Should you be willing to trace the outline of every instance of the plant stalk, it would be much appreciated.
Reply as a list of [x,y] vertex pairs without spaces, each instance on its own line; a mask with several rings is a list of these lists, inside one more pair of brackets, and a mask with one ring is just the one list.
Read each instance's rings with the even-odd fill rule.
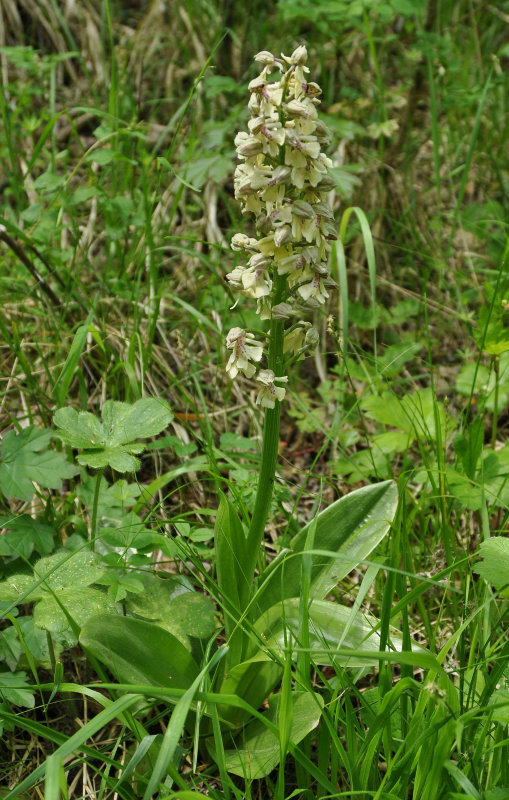
[[[248,583],[252,583],[268,516],[272,497],[279,447],[279,436],[281,412],[281,403],[276,399],[274,409],[266,408],[263,429],[262,450],[260,472],[254,509],[246,541],[246,564],[245,573]],[[283,375],[284,365],[284,320],[272,319],[269,336],[268,368],[272,370],[277,377]],[[273,305],[281,302],[286,286],[286,276],[280,276],[276,275]]]

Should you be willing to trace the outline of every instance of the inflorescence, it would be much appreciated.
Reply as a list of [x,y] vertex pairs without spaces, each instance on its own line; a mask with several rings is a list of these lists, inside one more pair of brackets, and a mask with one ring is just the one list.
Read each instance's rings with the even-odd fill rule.
[[[234,140],[240,162],[235,171],[234,180],[235,196],[240,203],[242,212],[254,214],[258,238],[236,233],[231,242],[232,249],[245,255],[247,263],[236,268],[226,276],[232,287],[241,294],[257,300],[257,309],[261,319],[289,320],[325,303],[328,296],[327,286],[333,284],[328,266],[332,240],[338,238],[327,196],[335,185],[327,170],[332,162],[320,149],[329,142],[327,127],[318,119],[317,110],[321,89],[316,83],[307,81],[307,49],[301,45],[289,56],[276,57],[268,51],[261,51],[254,58],[262,67],[261,74],[249,84],[251,118],[248,124],[249,132],[239,132]],[[274,374],[273,369],[259,369],[265,347],[259,339],[265,335],[233,328],[227,335],[226,346],[231,352],[226,369],[232,380],[240,371],[248,378],[255,377],[261,388],[255,402],[270,409],[285,397],[287,376]],[[284,351],[288,358],[298,357],[318,344],[318,334],[308,321],[299,320],[285,330]],[[270,78],[273,71],[281,73],[278,81]]]

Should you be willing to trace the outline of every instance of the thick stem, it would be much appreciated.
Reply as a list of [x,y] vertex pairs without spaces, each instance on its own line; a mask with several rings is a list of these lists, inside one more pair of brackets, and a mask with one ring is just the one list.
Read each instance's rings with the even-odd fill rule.
[[[253,514],[246,542],[246,567],[245,572],[248,582],[251,583],[256,567],[260,546],[263,538],[271,501],[278,455],[279,435],[281,411],[281,403],[276,400],[274,408],[265,411],[260,472]],[[268,367],[278,376],[283,376],[284,362],[283,348],[284,344],[284,321],[272,319],[269,337]],[[286,288],[286,276],[275,276],[275,282],[274,305],[280,302]]]

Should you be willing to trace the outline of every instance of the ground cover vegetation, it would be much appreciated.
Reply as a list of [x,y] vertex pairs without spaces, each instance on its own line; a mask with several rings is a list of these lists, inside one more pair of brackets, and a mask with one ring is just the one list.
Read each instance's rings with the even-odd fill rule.
[[0,567],[0,761],[2,797],[86,798],[335,798],[504,800],[509,797],[509,642],[507,637],[509,480],[509,284],[507,139],[508,4],[474,0],[334,0],[115,2],[111,0],[4,0],[0,6],[0,288]]

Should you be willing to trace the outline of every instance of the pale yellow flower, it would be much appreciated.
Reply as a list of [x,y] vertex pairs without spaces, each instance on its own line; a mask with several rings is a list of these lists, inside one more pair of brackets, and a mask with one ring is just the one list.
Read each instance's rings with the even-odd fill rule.
[[275,407],[275,401],[282,401],[286,393],[286,389],[280,386],[276,386],[275,382],[284,383],[288,383],[288,377],[284,376],[276,377],[274,372],[270,369],[260,370],[257,377],[257,381],[262,385],[255,402],[263,407],[271,409]]
[[226,366],[226,370],[230,378],[234,379],[241,370],[249,379],[255,374],[256,368],[252,361],[259,362],[263,354],[263,348],[260,342],[256,341],[254,335],[239,328],[234,328],[229,331],[226,341],[226,348],[233,350]]

